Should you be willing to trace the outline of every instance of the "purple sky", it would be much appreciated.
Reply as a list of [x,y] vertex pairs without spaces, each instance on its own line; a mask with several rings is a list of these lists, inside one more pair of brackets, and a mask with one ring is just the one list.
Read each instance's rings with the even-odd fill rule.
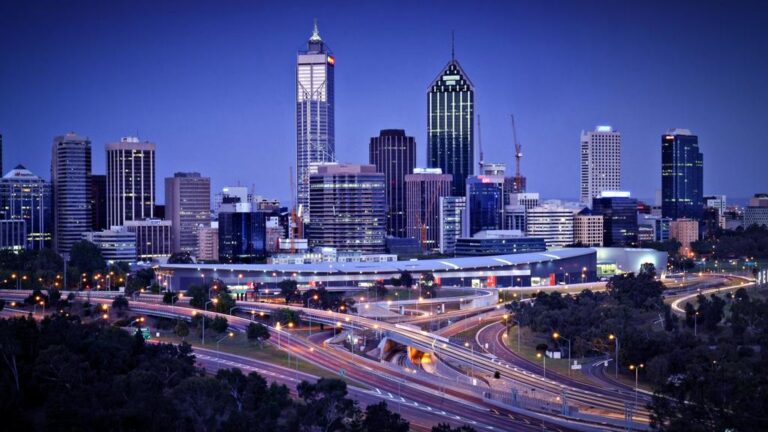
[[255,192],[270,197],[289,198],[289,165],[295,165],[294,74],[295,54],[311,33],[312,19],[317,16],[322,36],[336,53],[336,144],[339,161],[367,162],[368,138],[384,128],[402,128],[416,138],[420,165],[426,158],[426,88],[450,58],[450,31],[456,31],[456,54],[475,85],[486,159],[514,165],[509,114],[515,113],[529,188],[548,198],[578,196],[579,131],[608,123],[623,133],[623,186],[641,198],[651,198],[660,186],[660,135],[669,127],[689,128],[699,136],[705,163],[705,193],[744,197],[768,189],[768,130],[768,1],[544,1],[400,2],[316,1],[248,2],[7,0],[0,3],[0,131],[5,137],[5,171],[19,163],[48,178],[51,137],[71,130],[90,137],[94,146],[94,173],[104,173],[104,144],[134,133],[158,145],[158,181],[176,171],[199,171],[212,177],[215,189],[232,184],[257,185]]

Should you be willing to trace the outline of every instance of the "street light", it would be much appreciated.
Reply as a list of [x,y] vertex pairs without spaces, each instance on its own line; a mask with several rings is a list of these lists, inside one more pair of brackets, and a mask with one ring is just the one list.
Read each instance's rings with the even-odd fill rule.
[[217,358],[221,357],[220,356],[220,342],[228,337],[234,337],[234,332],[230,332],[232,331],[229,332],[221,338],[216,341],[217,347],[216,349],[217,353]]
[[[203,314],[202,325],[202,344],[205,345],[205,329],[206,315],[208,314]],[[218,299],[214,298],[204,304],[204,309],[206,313],[208,304],[212,304],[210,303],[216,304],[218,303]]]
[[619,349],[620,345],[619,340],[617,336],[613,334],[609,334],[609,340],[614,340],[615,342],[615,378],[618,379],[618,365],[619,361],[618,357],[619,353]]
[[697,334],[697,319],[699,315],[699,311],[696,311],[694,314],[694,335],[696,338]]
[[629,368],[630,370],[634,370],[635,374],[635,405],[637,405],[638,393],[638,375],[639,369],[644,368],[644,364],[640,364],[636,366],[634,365],[630,365]]
[[541,358],[543,362],[543,378],[546,378],[546,355],[542,355],[542,353],[538,353],[538,351],[536,355],[538,357],[536,358]]
[[559,333],[556,332],[551,336],[556,340],[560,338],[568,342],[568,372],[569,378],[571,375],[571,343],[570,339],[566,338],[559,334]]

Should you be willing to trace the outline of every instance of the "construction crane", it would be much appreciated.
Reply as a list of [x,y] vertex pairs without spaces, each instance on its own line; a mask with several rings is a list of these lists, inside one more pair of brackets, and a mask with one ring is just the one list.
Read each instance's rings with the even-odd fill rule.
[[481,121],[479,113],[477,119],[478,138],[479,154],[479,170],[480,170],[478,174],[483,175],[484,156],[482,144]]
[[520,167],[522,155],[522,148],[517,138],[516,129],[516,124],[515,119],[513,114],[510,114],[511,118],[513,135],[513,139],[515,151],[515,175],[513,178],[513,192],[520,193],[525,191],[526,183],[526,179],[521,175],[521,171]]

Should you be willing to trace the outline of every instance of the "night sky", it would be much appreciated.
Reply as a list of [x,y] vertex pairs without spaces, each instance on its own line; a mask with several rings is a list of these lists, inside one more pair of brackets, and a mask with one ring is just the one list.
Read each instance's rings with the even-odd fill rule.
[[768,2],[718,1],[437,1],[433,2],[357,1],[194,2],[188,1],[65,1],[3,0],[0,4],[0,131],[5,137],[5,171],[19,162],[48,179],[52,137],[70,130],[92,138],[95,173],[105,173],[105,144],[135,133],[157,144],[158,199],[163,202],[162,179],[176,171],[198,171],[212,178],[214,191],[225,185],[257,185],[255,193],[289,200],[289,166],[295,165],[295,56],[311,33],[313,17],[318,19],[321,35],[336,55],[336,148],[339,161],[367,164],[368,139],[383,128],[401,128],[416,138],[420,166],[426,161],[426,89],[450,58],[450,32],[456,30],[456,55],[476,88],[477,110],[481,117],[485,160],[514,165],[509,113],[516,115],[529,191],[541,192],[543,198],[578,198],[579,132],[599,124],[609,124],[623,133],[623,187],[639,198],[652,198],[660,185],[660,135],[670,127],[690,128],[697,135],[704,155],[705,193],[744,197],[768,189]]

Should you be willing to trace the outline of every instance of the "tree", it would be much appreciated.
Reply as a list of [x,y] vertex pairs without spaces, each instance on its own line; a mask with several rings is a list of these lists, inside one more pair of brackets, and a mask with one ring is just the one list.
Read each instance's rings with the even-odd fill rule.
[[175,334],[183,339],[187,336],[189,335],[189,326],[186,321],[182,320],[179,320],[176,325],[174,329]]
[[106,267],[106,263],[99,248],[95,244],[85,240],[82,240],[72,245],[70,253],[69,265],[77,269],[74,281],[79,273],[92,273],[104,270]]
[[269,339],[270,335],[269,330],[263,324],[259,323],[252,322],[247,326],[246,331],[246,336],[249,341],[256,341],[260,343]]
[[365,418],[363,422],[363,427],[366,431],[389,432],[408,432],[410,428],[409,422],[401,418],[400,415],[389,410],[385,401],[382,401],[376,404],[367,405],[365,412]]
[[280,290],[281,294],[285,299],[286,304],[296,297],[298,294],[298,285],[296,281],[291,279],[285,279],[280,281],[277,285]]
[[186,291],[186,295],[189,299],[190,306],[200,309],[203,309],[205,304],[208,300],[209,292],[209,288],[205,285],[195,284],[191,284]]
[[168,264],[193,264],[194,261],[189,252],[178,252],[171,255],[168,260]]
[[215,310],[220,313],[229,313],[231,309],[235,307],[236,303],[235,299],[229,294],[225,292],[219,292],[215,298],[216,299],[215,306]]
[[298,323],[299,321],[299,316],[297,312],[291,309],[286,308],[282,308],[272,313],[272,318],[274,322],[278,322],[284,324],[291,323],[289,322]]
[[136,292],[145,289],[151,285],[153,280],[155,276],[154,270],[150,267],[151,268],[144,268],[139,270],[133,275],[129,279],[126,285],[125,290],[126,295],[131,295]]
[[225,318],[220,316],[216,316],[213,320],[210,326],[212,330],[216,331],[218,333],[224,333],[228,328],[228,320]]
[[118,311],[123,311],[129,309],[129,301],[124,296],[120,295],[115,297],[112,303],[112,308]]
[[163,303],[168,304],[175,304],[178,300],[178,294],[174,292],[168,291],[166,291],[163,295],[163,300],[162,298]]
[[440,423],[437,425],[432,427],[431,432],[476,432],[476,430],[468,425],[464,425],[454,428],[450,424],[446,423]]
[[301,382],[297,387],[298,396],[304,401],[304,407],[300,422],[308,429],[315,426],[327,431],[346,430],[347,425],[359,419],[361,413],[355,402],[346,398],[347,391],[345,382],[337,379],[320,378],[316,383]]
[[413,278],[410,272],[406,270],[401,273],[399,278],[400,282],[401,285],[407,288],[409,288],[413,286],[413,282],[414,282]]

